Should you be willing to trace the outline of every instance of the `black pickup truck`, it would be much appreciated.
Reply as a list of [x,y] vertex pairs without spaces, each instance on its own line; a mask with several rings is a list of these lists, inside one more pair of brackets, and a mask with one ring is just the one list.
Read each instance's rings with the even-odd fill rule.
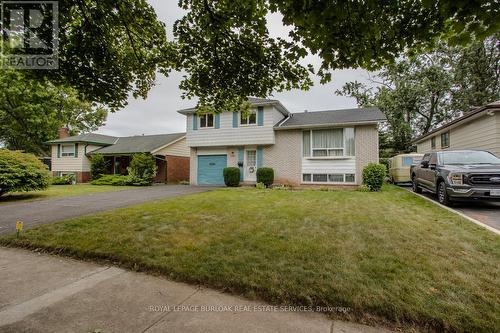
[[428,153],[424,155],[420,163],[411,167],[410,171],[414,192],[421,193],[423,188],[437,194],[438,201],[443,204],[447,205],[454,201],[467,200],[483,200],[500,201],[500,159],[494,155],[485,151],[471,150],[456,150],[452,151],[444,151]]

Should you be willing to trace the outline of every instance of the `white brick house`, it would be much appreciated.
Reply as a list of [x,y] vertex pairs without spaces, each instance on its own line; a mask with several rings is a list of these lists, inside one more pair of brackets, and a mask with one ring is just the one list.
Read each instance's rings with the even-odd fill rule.
[[256,169],[260,167],[272,167],[275,172],[275,182],[296,185],[321,184],[334,185],[358,185],[362,182],[361,173],[364,166],[371,162],[378,162],[378,124],[386,118],[378,108],[369,108],[297,113],[290,113],[278,100],[248,98],[253,107],[252,114],[248,117],[236,112],[224,112],[220,114],[212,114],[198,115],[195,108],[181,110],[178,112],[187,116],[187,144],[190,149],[190,180],[192,184],[203,185],[218,185],[224,183],[222,172],[226,166],[240,167],[242,181],[246,183],[256,183]]

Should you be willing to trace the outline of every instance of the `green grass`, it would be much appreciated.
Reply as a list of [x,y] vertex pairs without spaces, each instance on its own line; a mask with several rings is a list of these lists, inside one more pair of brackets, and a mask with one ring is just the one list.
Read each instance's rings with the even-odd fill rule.
[[27,230],[19,241],[12,236],[0,240],[5,245],[44,249],[77,257],[109,260],[134,269],[158,272],[174,279],[201,284],[279,304],[348,307],[352,309],[344,319],[383,323],[407,329],[412,327],[424,331],[492,332],[500,326],[500,237],[406,191],[388,185],[381,193],[346,191],[286,191],[243,189],[224,189],[111,211]]
[[98,193],[116,191],[118,191],[127,189],[138,188],[133,186],[98,186],[87,184],[79,184],[75,185],[51,185],[47,190],[30,192],[20,192],[8,193],[0,198],[0,204],[7,202],[20,201],[27,201],[39,199],[55,198],[60,197],[82,195],[93,193]]

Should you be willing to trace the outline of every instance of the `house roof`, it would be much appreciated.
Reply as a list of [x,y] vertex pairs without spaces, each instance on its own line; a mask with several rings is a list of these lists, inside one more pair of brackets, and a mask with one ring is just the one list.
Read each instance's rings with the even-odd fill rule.
[[500,111],[500,100],[499,100],[480,107],[478,107],[451,121],[431,131],[426,134],[416,138],[411,143],[418,143],[440,132],[456,127],[474,120],[479,117],[484,113],[491,111]]
[[[262,98],[250,97],[248,97],[247,100],[252,106],[260,106],[271,105],[275,106],[277,110],[281,112],[283,115],[287,116],[291,113],[281,104],[280,100]],[[185,115],[194,113],[197,110],[195,106],[194,108],[190,108],[178,110],[179,111],[177,112]]]
[[153,152],[158,149],[168,145],[184,137],[187,133],[174,133],[172,134],[146,135],[125,137],[121,137],[112,145],[95,150],[88,154],[125,154],[145,152]]
[[86,133],[75,136],[71,136],[66,138],[47,141],[46,144],[72,143],[78,142],[82,142],[91,143],[99,145],[110,145],[114,143],[118,138],[116,137],[98,134],[92,133]]
[[377,107],[369,107],[365,108],[345,109],[336,110],[318,111],[311,112],[293,113],[287,118],[275,126],[275,129],[289,129],[309,127],[320,127],[324,126],[366,123],[376,123],[387,120],[385,116]]

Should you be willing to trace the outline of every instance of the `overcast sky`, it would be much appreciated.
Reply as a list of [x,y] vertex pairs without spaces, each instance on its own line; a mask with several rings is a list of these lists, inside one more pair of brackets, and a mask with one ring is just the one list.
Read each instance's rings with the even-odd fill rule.
[[[196,101],[181,99],[181,91],[178,86],[182,78],[182,73],[173,72],[168,78],[160,74],[156,80],[156,84],[149,93],[148,98],[144,100],[131,98],[127,107],[115,113],[109,115],[105,126],[101,127],[98,132],[104,134],[118,136],[182,132],[186,130],[185,116],[178,114],[176,110],[194,106]],[[356,107],[354,99],[334,95],[335,90],[340,88],[347,82],[355,80],[366,82],[367,72],[359,70],[343,70],[334,72],[333,79],[329,84],[321,85],[315,79],[315,86],[308,91],[295,90],[282,93],[277,93],[270,97],[280,100],[287,109],[292,112],[301,112],[305,110],[314,111]],[[149,0],[155,9],[157,14],[167,27],[169,38],[172,38],[172,27],[176,19],[181,18],[183,14],[182,10],[177,7],[177,1]],[[287,28],[283,26],[279,15],[273,15],[269,20],[269,29],[272,36],[287,37]],[[320,63],[318,59],[311,57],[306,60],[314,64]]]

